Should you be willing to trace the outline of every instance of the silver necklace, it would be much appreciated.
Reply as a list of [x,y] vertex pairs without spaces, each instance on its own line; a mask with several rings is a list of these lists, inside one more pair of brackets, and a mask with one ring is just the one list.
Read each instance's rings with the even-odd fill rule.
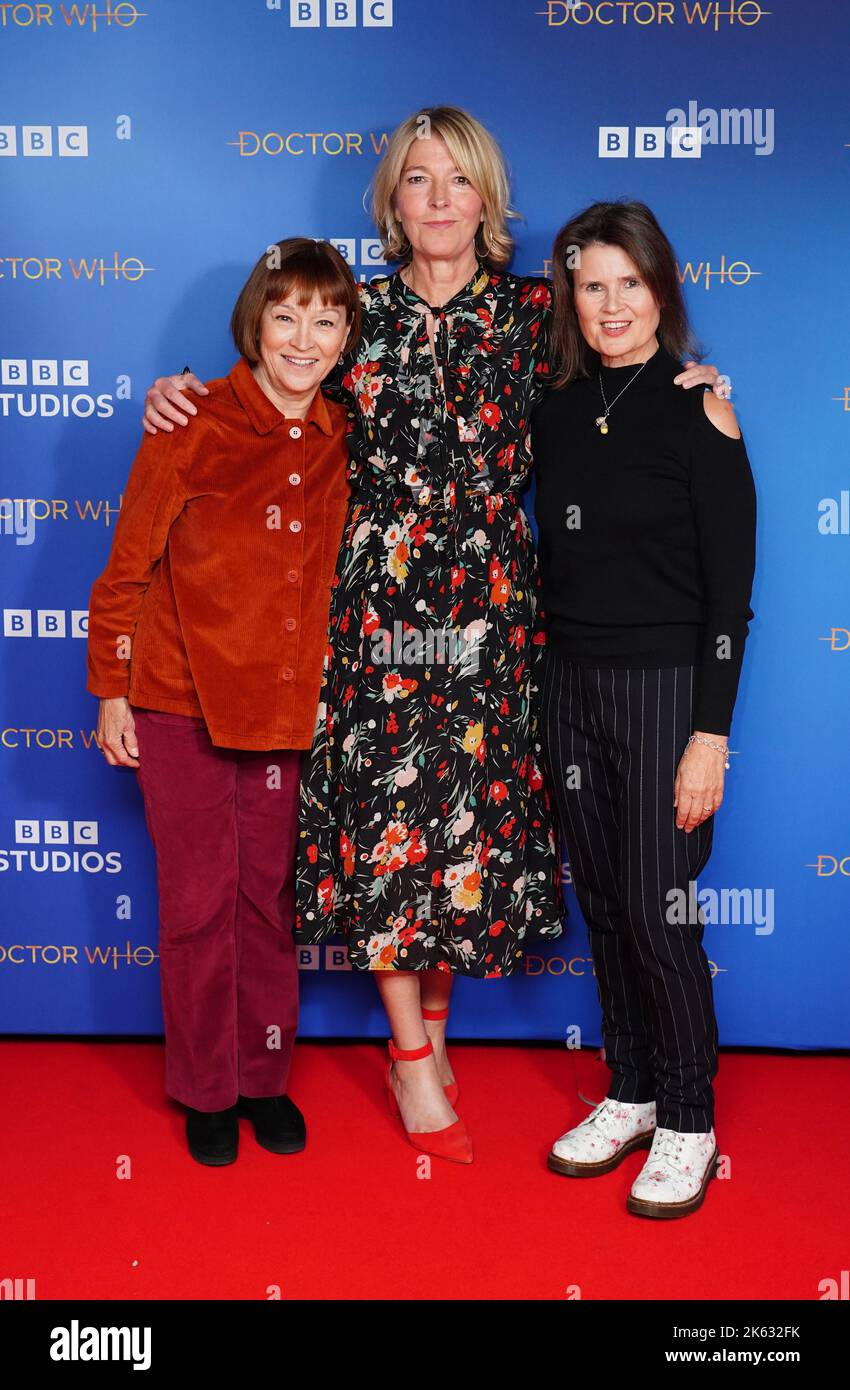
[[595,423],[599,428],[601,434],[606,435],[609,430],[607,419],[613,406],[620,397],[634,381],[650,359],[646,359],[638,368],[632,377],[609,405],[606,399],[602,382],[601,371],[598,372],[598,377],[600,392],[606,409],[603,415],[595,419]]

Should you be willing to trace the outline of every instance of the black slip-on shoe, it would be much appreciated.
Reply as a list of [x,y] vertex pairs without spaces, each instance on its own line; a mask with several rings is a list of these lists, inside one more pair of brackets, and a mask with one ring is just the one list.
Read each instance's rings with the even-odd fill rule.
[[287,1154],[302,1151],[306,1145],[306,1128],[303,1116],[292,1100],[286,1094],[268,1098],[252,1098],[240,1096],[237,1104],[239,1114],[251,1120],[254,1126],[256,1140],[264,1149],[277,1154]]
[[237,1105],[221,1111],[203,1112],[187,1107],[186,1134],[190,1155],[198,1162],[210,1166],[223,1166],[236,1161],[238,1151],[238,1118]]

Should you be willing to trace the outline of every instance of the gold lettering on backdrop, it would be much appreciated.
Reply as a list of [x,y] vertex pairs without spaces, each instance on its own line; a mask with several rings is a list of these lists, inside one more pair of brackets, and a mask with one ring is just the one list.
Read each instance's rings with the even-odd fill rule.
[[50,750],[54,748],[73,749],[73,732],[69,730],[36,729],[32,727],[10,727],[0,730],[0,746],[11,749],[18,749],[22,747],[29,749],[35,747],[41,750]]
[[[278,157],[284,154],[297,158],[306,155],[316,157],[321,155],[333,158],[343,155],[363,155],[363,137],[359,132],[271,131],[238,130],[236,139],[227,141],[226,144],[237,149],[241,158],[252,158],[262,153],[271,157]],[[387,135],[383,133],[375,149],[375,139],[372,135],[372,143],[376,155],[387,142]]]
[[673,0],[594,0],[549,0],[546,4],[535,10],[543,19],[546,27],[556,29],[568,28],[572,30],[598,26],[603,28],[633,26],[643,28],[675,25],[678,14],[686,25],[718,32],[721,28],[738,26],[751,28],[772,12],[755,0],[687,0],[682,0],[678,12]]
[[7,946],[0,945],[0,964],[37,964],[42,957],[42,952],[48,952],[48,958],[45,963],[66,965],[70,963],[75,965],[79,964],[77,947],[68,945],[58,946],[25,945],[21,943],[14,943]]
[[[574,977],[580,978],[586,975],[595,975],[592,958],[575,957],[568,959],[561,956],[553,956],[545,959],[538,955],[530,954],[525,957],[525,974],[532,976],[548,975],[561,976],[566,973]],[[727,973],[728,968],[721,967],[709,959],[709,967],[713,978],[720,973]],[[850,865],[850,858],[846,862]]]
[[686,261],[682,267],[677,267],[680,283],[698,284],[704,278],[704,289],[709,290],[713,278],[719,279],[720,283],[738,286],[748,284],[752,276],[760,276],[762,272],[754,271],[747,261],[738,260],[731,262],[727,265],[725,255],[721,255],[718,269],[712,268],[711,262],[696,262]]

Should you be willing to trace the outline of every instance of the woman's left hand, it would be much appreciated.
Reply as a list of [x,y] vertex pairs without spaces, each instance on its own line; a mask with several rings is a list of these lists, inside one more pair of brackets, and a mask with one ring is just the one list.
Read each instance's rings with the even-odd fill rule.
[[721,399],[727,399],[731,397],[732,387],[730,378],[719,373],[715,366],[708,364],[699,364],[690,361],[686,362],[686,370],[674,377],[674,384],[682,385],[685,389],[701,384],[711,387],[714,394]]
[[[677,812],[676,827],[689,833],[713,814],[722,805],[725,773],[725,762],[721,754],[703,744],[693,743],[688,746],[679,763],[674,784],[674,806]],[[714,741],[720,741],[720,736],[706,734]]]

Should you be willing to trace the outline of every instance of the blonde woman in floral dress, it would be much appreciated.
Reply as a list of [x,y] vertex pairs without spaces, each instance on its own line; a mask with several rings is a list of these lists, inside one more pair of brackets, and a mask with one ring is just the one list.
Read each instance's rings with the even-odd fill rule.
[[[558,937],[562,930],[558,835],[541,769],[535,657],[540,643],[539,584],[532,534],[518,496],[531,474],[528,417],[548,385],[549,280],[506,273],[512,250],[508,182],[501,150],[479,122],[457,107],[435,107],[416,112],[396,129],[375,175],[372,207],[388,260],[402,263],[394,273],[361,286],[362,338],[323,386],[349,403],[349,511],[333,582],[325,668],[314,740],[302,777],[296,936],[306,944],[344,933],[353,967],[374,972],[391,1028],[388,1098],[415,1148],[461,1162],[472,1161],[472,1143],[455,1109],[459,1090],[445,1051],[445,1026],[454,975],[499,979],[521,967],[530,940]],[[149,396],[148,425],[180,418],[168,402],[187,406],[176,383],[194,387],[192,378],[161,379]],[[696,367],[679,378],[685,385],[715,378],[714,368]]]
[[391,1092],[418,1147],[468,1159],[472,1153],[451,1106],[458,1094],[444,1044],[446,1011],[454,974],[498,979],[521,967],[529,940],[562,932],[557,837],[542,774],[533,679],[537,570],[530,526],[516,496],[530,476],[527,419],[546,382],[545,331],[551,296],[547,282],[498,272],[512,249],[505,227],[507,184],[499,151],[487,133],[465,113],[443,108],[413,116],[395,132],[375,179],[374,210],[390,260],[407,262],[396,273],[361,288],[363,330],[359,346],[341,364],[338,381],[352,403],[349,444],[352,497],[332,591],[328,654],[314,744],[303,778],[297,938],[311,943],[344,931],[353,967],[374,970],[392,1030]]

